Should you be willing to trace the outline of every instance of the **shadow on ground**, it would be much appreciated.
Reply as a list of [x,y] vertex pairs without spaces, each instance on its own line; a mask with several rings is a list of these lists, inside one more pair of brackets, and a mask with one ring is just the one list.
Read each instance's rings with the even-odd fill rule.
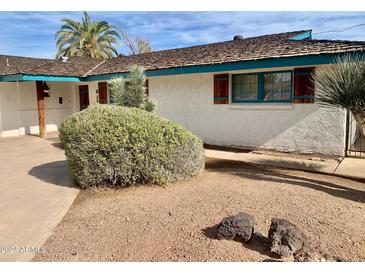
[[[258,166],[240,161],[208,158],[207,157],[205,169],[211,171],[216,171],[222,173],[227,173],[247,179],[256,180],[264,180],[279,183],[289,184],[313,189],[317,191],[321,191],[333,196],[350,200],[357,202],[365,203],[365,191],[355,189],[331,182],[328,182],[332,179],[337,177],[336,176],[326,175],[322,175],[329,180],[323,181],[290,174],[286,174],[287,170],[263,165]],[[351,179],[342,179],[346,181]],[[351,181],[357,181],[356,179]]]
[[49,137],[44,140],[50,141],[53,146],[55,147],[63,150],[64,148],[58,136],[54,137]]
[[[249,241],[250,242],[244,242],[239,238],[235,238],[234,241],[242,243],[245,248],[255,251],[263,255],[265,255],[271,258],[271,259],[267,259],[267,261],[277,261],[272,259],[279,259],[275,254],[271,253],[269,247],[268,238],[264,236],[257,233],[254,233]],[[214,240],[218,240],[216,236],[217,234],[218,225],[214,225],[214,226],[202,229],[202,233],[208,238]]]
[[48,163],[33,167],[28,173],[29,175],[33,176],[42,181],[48,183],[64,187],[76,188],[76,185],[74,184],[66,159],[61,161],[57,161]]

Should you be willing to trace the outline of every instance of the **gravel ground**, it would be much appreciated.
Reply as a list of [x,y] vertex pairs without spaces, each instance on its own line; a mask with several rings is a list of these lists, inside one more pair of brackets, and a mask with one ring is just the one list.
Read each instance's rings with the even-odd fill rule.
[[165,187],[147,186],[118,190],[95,190],[81,191],[71,208],[45,244],[47,252],[34,257],[34,261],[268,261],[273,260],[262,245],[256,242],[245,244],[236,241],[218,240],[214,238],[216,225],[225,217],[244,211],[254,216],[257,223],[255,230],[267,235],[271,217],[285,218],[299,226],[309,238],[312,246],[326,253],[351,261],[365,261],[365,183],[337,177],[261,166],[257,167],[234,161],[207,159],[206,170],[201,176],[182,182],[170,184]]

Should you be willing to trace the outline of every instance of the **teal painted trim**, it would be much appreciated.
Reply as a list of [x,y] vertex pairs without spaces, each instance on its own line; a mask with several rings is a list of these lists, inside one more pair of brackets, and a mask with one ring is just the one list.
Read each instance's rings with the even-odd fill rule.
[[23,78],[24,81],[52,81],[71,82],[81,82],[80,78],[76,77],[58,76],[54,76],[36,75],[24,75]]
[[314,73],[308,72],[297,72],[293,74],[296,76],[309,76],[313,74]]
[[[330,54],[312,55],[291,57],[279,58],[275,58],[256,60],[229,63],[183,67],[166,69],[156,70],[146,70],[146,77],[186,74],[204,73],[215,72],[219,72],[252,69],[260,69],[278,67],[305,66],[327,64],[333,63],[335,57],[343,55],[347,53],[341,54]],[[85,81],[103,81],[110,80],[116,77],[123,77],[128,73],[116,73],[114,74],[106,74],[86,77]],[[357,54],[365,56],[365,51],[364,51]]]
[[[231,102],[234,103],[258,103],[261,101],[260,96],[260,73],[243,73],[239,74],[234,74],[232,75],[231,90]],[[257,99],[255,100],[236,100],[234,99],[235,93],[235,84],[234,78],[238,77],[239,76],[244,76],[246,75],[257,75],[258,82],[257,95]]]
[[290,38],[290,40],[300,41],[303,40],[308,39],[312,39],[312,35],[311,31],[308,31],[301,34],[297,35],[296,35]]
[[[217,72],[252,69],[262,69],[276,67],[280,68],[281,67],[303,66],[327,64],[333,63],[335,57],[345,55],[346,53],[340,54],[325,54],[278,58],[273,58],[257,60],[245,61],[230,63],[207,65],[184,67],[166,69],[156,70],[146,70],[146,76],[148,77],[172,75],[202,73]],[[90,81],[106,81],[118,77],[124,77],[128,73],[116,73],[112,74],[107,74],[77,78],[77,77],[37,76],[27,75],[29,80],[52,81],[67,81],[71,82]],[[10,75],[8,76],[2,76],[0,80],[5,82],[8,81],[23,81],[22,75]],[[361,56],[365,56],[365,51],[356,53]]]
[[[291,70],[288,70],[284,71],[275,71],[265,72],[261,73],[263,74],[262,78],[263,76],[262,97],[262,102],[265,103],[279,103],[277,102],[284,103],[289,103],[293,101],[293,80],[294,82],[293,75],[293,71]],[[264,78],[265,74],[274,74],[277,73],[290,73],[290,77],[291,81],[290,86],[290,99],[286,100],[264,100]]]
[[[293,101],[293,92],[294,82],[293,71],[291,70],[283,70],[285,71],[280,71],[260,72],[256,73],[238,74],[232,74],[231,93],[231,102],[234,103],[292,103]],[[264,97],[264,78],[265,74],[272,74],[275,73],[290,73],[291,75],[290,80],[291,78],[290,95],[290,99],[286,100],[265,100]],[[258,81],[257,100],[234,100],[235,91],[234,82],[234,78],[240,75],[258,75]]]
[[214,97],[214,101],[222,101],[227,100],[230,98],[228,97]]
[[[84,81],[106,81],[111,80],[115,78],[126,77],[128,73],[126,72],[121,73],[105,74],[99,75],[89,76],[84,79]],[[146,76],[149,77],[149,71],[145,71]]]
[[229,78],[216,78],[213,80],[218,81],[229,80]]
[[20,74],[13,74],[15,75],[10,75],[0,76],[0,82],[12,82],[21,81],[23,80],[23,76]]
[[302,96],[295,96],[292,98],[297,99],[314,99],[314,95],[306,95]]

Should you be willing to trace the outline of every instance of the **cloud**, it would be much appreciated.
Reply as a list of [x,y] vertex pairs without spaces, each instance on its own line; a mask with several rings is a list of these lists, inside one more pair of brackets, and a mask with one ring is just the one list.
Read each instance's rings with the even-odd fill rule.
[[[314,39],[365,40],[365,26],[351,29],[344,32],[332,32],[315,35],[315,33],[336,29],[340,29],[365,22],[364,12],[89,12],[93,19],[106,20],[120,29],[127,31],[131,36],[141,36],[149,39],[156,50],[180,47],[230,40],[236,34],[241,34],[245,37],[304,29],[313,29]],[[65,17],[76,19],[81,18],[83,12],[0,12],[0,23],[2,27],[0,31],[0,54],[8,54],[54,58],[55,54],[55,43],[54,34],[61,25],[60,19]],[[122,46],[118,48],[123,53],[127,53],[127,49]]]

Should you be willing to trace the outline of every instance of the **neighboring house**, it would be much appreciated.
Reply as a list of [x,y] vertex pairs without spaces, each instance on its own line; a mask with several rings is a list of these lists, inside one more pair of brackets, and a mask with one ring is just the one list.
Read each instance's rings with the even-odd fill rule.
[[39,130],[54,131],[65,116],[94,103],[109,103],[107,81],[119,76],[125,76],[130,65],[137,63],[145,67],[148,80],[149,97],[157,103],[158,113],[167,118],[178,122],[202,138],[204,142],[217,145],[251,148],[259,148],[334,155],[344,155],[346,148],[346,113],[343,109],[329,110],[321,108],[314,102],[313,86],[310,80],[311,73],[318,67],[331,64],[336,56],[350,52],[365,54],[365,42],[315,40],[311,38],[311,31],[297,31],[249,38],[235,37],[230,41],[142,54],[134,56],[122,56],[106,60],[78,57],[61,60],[52,60],[6,56],[0,56],[0,133],[2,137],[26,134],[38,134]]

